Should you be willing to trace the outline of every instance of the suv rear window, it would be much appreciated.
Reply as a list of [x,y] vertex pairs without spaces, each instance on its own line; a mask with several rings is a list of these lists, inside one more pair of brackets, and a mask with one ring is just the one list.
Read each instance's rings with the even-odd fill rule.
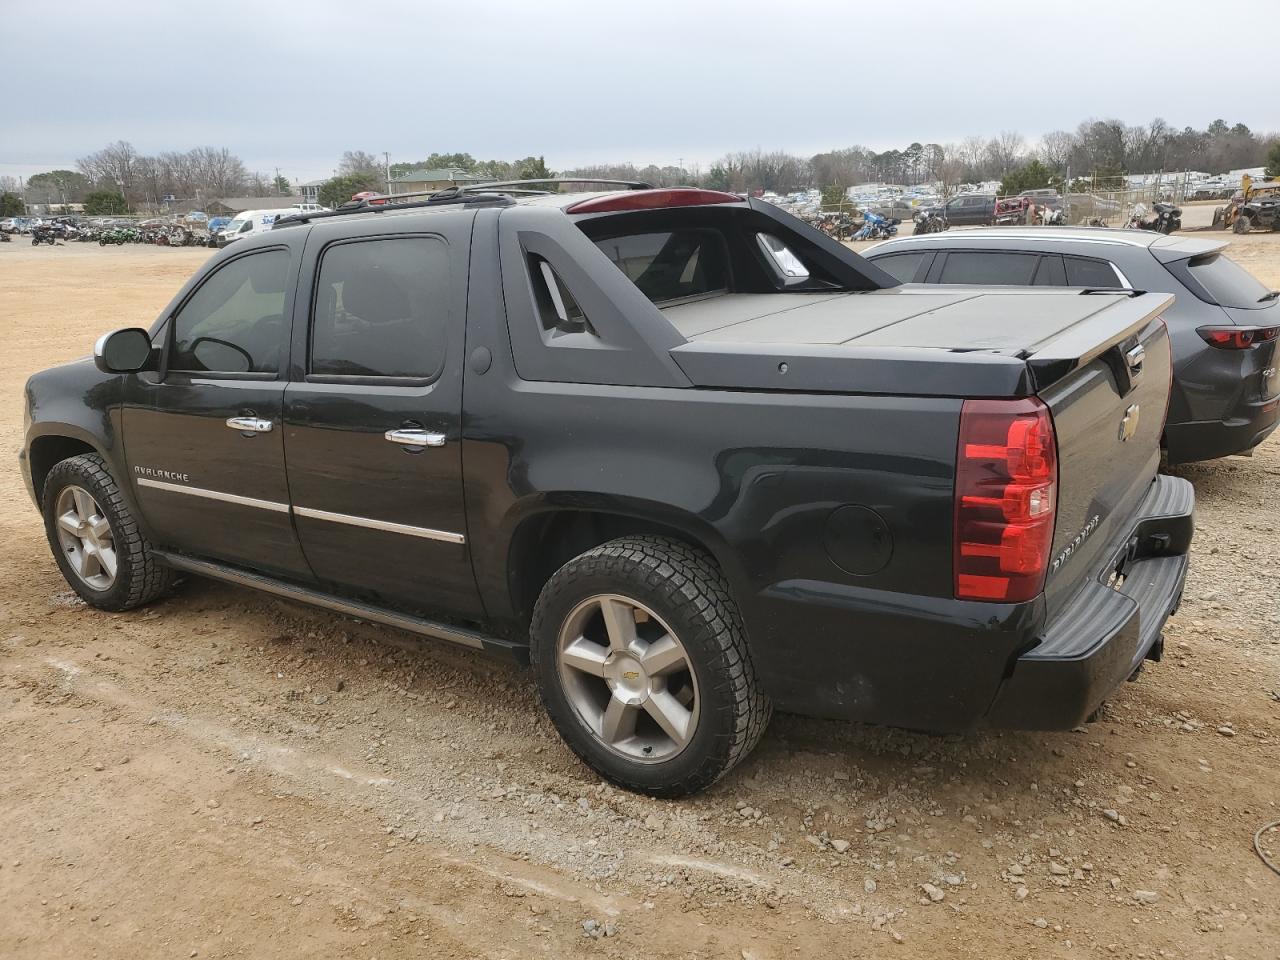
[[1225,256],[1213,254],[1206,257],[1192,258],[1187,265],[1191,276],[1219,306],[1250,309],[1267,307],[1274,303],[1274,299],[1264,299],[1271,292],[1246,270]]
[[729,283],[727,257],[723,237],[719,231],[704,229],[679,229],[670,231],[634,234],[595,239],[596,246],[652,301],[658,303],[728,291]]

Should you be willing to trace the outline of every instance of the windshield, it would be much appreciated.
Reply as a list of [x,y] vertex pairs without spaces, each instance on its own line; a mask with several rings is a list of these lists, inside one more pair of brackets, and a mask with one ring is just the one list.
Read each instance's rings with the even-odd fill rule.
[[1267,297],[1271,291],[1245,269],[1225,256],[1215,254],[1205,257],[1191,259],[1188,265],[1190,274],[1215,302],[1224,307],[1250,309],[1270,307],[1276,299]]
[[247,229],[250,222],[244,219],[238,218],[231,221],[227,226],[225,232],[229,234],[237,233],[243,229]]

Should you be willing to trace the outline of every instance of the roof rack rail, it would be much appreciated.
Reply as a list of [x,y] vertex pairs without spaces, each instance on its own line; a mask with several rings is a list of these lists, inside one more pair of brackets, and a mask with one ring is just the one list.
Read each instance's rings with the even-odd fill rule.
[[[301,212],[277,219],[272,228],[310,222],[316,219],[324,219],[360,213],[377,213],[452,204],[463,204],[497,206],[508,206],[514,203],[510,196],[498,192],[476,193],[464,192],[455,187],[444,190],[415,192],[403,194],[379,195],[345,203],[335,210],[316,212]],[[425,197],[428,199],[405,202],[394,202],[401,197]]]

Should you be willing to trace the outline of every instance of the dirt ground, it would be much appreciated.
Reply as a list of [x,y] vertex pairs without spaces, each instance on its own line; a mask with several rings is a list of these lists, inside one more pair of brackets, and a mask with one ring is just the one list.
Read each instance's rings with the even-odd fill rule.
[[[1280,953],[1280,881],[1252,852],[1253,830],[1280,815],[1280,440],[1254,455],[1185,468],[1199,495],[1199,524],[1185,606],[1168,628],[1166,658],[1120,691],[1098,722],[1071,733],[947,737],[778,716],[757,752],[721,785],[690,801],[657,802],[605,787],[559,743],[522,669],[442,645],[415,652],[407,637],[221,584],[191,580],[148,610],[109,616],[80,604],[59,576],[11,455],[21,446],[21,387],[30,372],[87,353],[95,336],[114,327],[147,323],[209,252],[148,247],[0,247],[0,567],[0,956],[7,958],[171,957],[710,958],[870,957],[1275,959]],[[1280,236],[1232,237],[1232,254],[1272,286],[1280,286]]]

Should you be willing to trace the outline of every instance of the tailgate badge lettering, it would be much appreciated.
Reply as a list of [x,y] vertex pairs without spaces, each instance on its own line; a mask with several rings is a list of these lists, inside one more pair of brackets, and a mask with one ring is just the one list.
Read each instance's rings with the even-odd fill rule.
[[1080,531],[1054,559],[1051,566],[1051,572],[1056,573],[1084,543],[1098,527],[1100,522],[1100,515],[1094,514]]
[[1136,434],[1139,421],[1140,408],[1139,404],[1133,404],[1126,409],[1125,414],[1120,423],[1118,435],[1121,442],[1125,442],[1129,440]]

